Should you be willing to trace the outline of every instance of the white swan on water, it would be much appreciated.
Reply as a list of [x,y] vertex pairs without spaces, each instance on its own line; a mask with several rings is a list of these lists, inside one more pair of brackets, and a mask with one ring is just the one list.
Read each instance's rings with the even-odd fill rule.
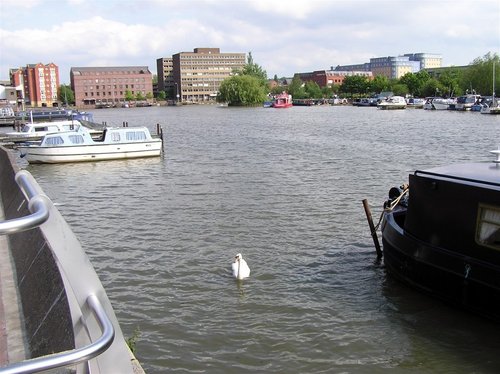
[[241,280],[250,276],[250,269],[248,266],[247,262],[245,261],[240,253],[238,253],[235,257],[234,262],[233,260],[232,267],[233,275],[236,279]]

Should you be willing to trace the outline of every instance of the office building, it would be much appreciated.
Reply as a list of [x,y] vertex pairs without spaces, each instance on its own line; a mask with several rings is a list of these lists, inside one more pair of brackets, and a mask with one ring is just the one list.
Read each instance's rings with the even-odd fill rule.
[[246,53],[221,53],[219,48],[195,48],[193,52],[181,52],[173,55],[172,58],[161,58],[157,59],[158,76],[158,89],[167,92],[167,96],[171,98],[176,98],[183,102],[210,102],[215,101],[221,82],[225,79],[231,76],[235,71],[243,69],[246,63]]
[[398,79],[408,73],[415,73],[423,69],[433,68],[437,68],[441,67],[442,61],[442,55],[425,53],[416,53],[412,54],[406,54],[402,56],[392,56],[371,58],[369,63],[366,63],[354,65],[337,66],[335,70],[343,71],[350,70],[360,70],[371,71],[374,76],[380,75],[385,76],[390,79]]

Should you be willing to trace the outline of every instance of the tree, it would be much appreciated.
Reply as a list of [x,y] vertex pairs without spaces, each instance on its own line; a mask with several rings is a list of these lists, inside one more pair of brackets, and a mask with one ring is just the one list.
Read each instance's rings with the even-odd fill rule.
[[145,100],[145,98],[141,91],[138,91],[135,97],[137,101],[141,101]]
[[159,91],[157,95],[157,99],[160,100],[165,100],[167,96],[165,91]]
[[312,81],[307,81],[304,88],[308,98],[312,98],[316,99],[324,97],[323,96],[322,91],[318,84],[316,82]]
[[369,89],[370,85],[367,77],[361,76],[347,76],[344,80],[341,87],[341,92],[348,94],[355,95],[365,95]]
[[389,80],[386,76],[380,75],[376,75],[373,80],[369,82],[369,90],[374,93],[379,93],[385,91],[389,91],[390,89],[390,85]]
[[425,82],[421,90],[421,96],[425,97],[428,96],[442,96],[446,94],[446,88],[442,86],[438,80],[434,78],[431,78]]
[[303,81],[300,79],[298,75],[295,75],[292,80],[288,87],[288,93],[292,95],[293,98],[300,99],[306,98],[306,92],[305,90]]
[[253,59],[251,52],[248,52],[247,62],[240,73],[241,75],[245,75],[252,76],[256,78],[260,81],[262,85],[267,86],[267,72],[259,65],[254,62]]
[[393,91],[394,95],[401,96],[405,96],[409,93],[409,89],[408,88],[405,84],[398,83],[393,85],[392,86],[392,93]]
[[[482,57],[476,58],[467,69],[463,72],[460,85],[463,90],[470,92],[473,90],[484,95],[490,95],[492,92],[492,86],[493,80],[492,75],[493,69],[493,65],[495,62],[496,72],[495,82],[498,82],[500,76],[500,59],[498,54],[488,53]],[[497,96],[500,88],[498,83],[495,85],[496,91],[495,96]]]
[[226,79],[221,83],[217,97],[217,102],[226,102],[232,106],[252,106],[261,104],[267,99],[267,92],[261,81],[257,77],[248,75],[236,75]]
[[445,89],[449,97],[450,96],[455,96],[460,95],[464,92],[460,86],[460,77],[461,75],[459,70],[450,68],[451,69],[447,69],[441,73],[438,79],[440,83]]
[[58,100],[66,105],[71,105],[75,104],[75,99],[74,94],[69,85],[66,85],[62,84],[59,88]]
[[134,100],[134,96],[130,90],[126,90],[125,93],[125,99],[126,101],[130,101]]

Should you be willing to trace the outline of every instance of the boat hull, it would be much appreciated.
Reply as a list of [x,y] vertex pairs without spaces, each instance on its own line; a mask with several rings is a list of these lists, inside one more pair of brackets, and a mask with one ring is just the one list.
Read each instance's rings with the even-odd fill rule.
[[390,274],[410,285],[452,304],[493,319],[500,320],[500,266],[475,259],[469,256],[424,242],[408,234],[403,228],[406,213],[406,209],[385,213],[382,233],[384,264]]
[[69,147],[19,147],[21,156],[26,158],[29,163],[62,163],[83,162],[126,159],[152,157],[160,156],[161,152],[162,144],[160,140],[159,141],[128,144],[111,144],[75,146]]

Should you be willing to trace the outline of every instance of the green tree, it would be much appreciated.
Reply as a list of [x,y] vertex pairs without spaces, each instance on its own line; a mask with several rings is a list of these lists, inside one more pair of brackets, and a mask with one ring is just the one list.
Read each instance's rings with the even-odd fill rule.
[[418,77],[413,73],[407,73],[399,79],[399,84],[404,85],[407,87],[408,93],[414,96],[418,95],[417,93],[420,89]]
[[267,98],[267,91],[263,85],[261,80],[254,76],[246,75],[236,75],[226,79],[221,83],[217,97],[217,102],[226,102],[232,106],[253,106],[262,104]]
[[485,56],[476,58],[463,73],[462,76],[460,85],[463,90],[471,92],[473,90],[484,95],[490,95],[492,92],[493,79],[492,75],[493,71],[493,63],[496,67],[495,72],[495,88],[496,92],[494,96],[498,96],[500,89],[499,85],[500,75],[500,59],[498,54],[494,53],[487,53]]
[[126,90],[125,95],[125,100],[130,101],[134,100],[134,96],[130,90]]
[[145,98],[141,91],[138,91],[135,97],[137,101],[141,101],[145,100]]
[[392,93],[393,91],[394,95],[401,96],[405,96],[409,93],[409,89],[408,88],[405,84],[397,83],[392,85]]
[[295,75],[292,80],[288,87],[288,93],[292,95],[293,98],[298,99],[302,99],[307,97],[306,90],[305,92],[304,82],[300,79],[298,75]]
[[458,69],[449,68],[442,72],[439,77],[438,80],[444,88],[449,96],[455,96],[460,95],[464,92],[460,86],[460,80],[461,74]]
[[341,86],[341,92],[346,94],[350,94],[352,96],[358,95],[359,96],[366,95],[367,91],[369,91],[370,85],[367,77],[361,76],[346,76]]
[[69,85],[61,84],[59,88],[58,100],[66,105],[74,105],[75,103],[75,99],[74,94],[70,86]]
[[386,76],[378,75],[374,77],[374,79],[369,82],[369,91],[370,91],[377,94],[384,91],[389,91],[390,89],[390,84],[389,80]]
[[447,89],[436,79],[435,78],[431,78],[425,82],[421,90],[421,96],[425,97],[430,96],[446,96]]
[[159,91],[157,95],[157,99],[160,100],[165,100],[167,96],[165,91]]
[[322,91],[318,84],[316,82],[312,81],[307,81],[304,87],[306,94],[308,98],[318,99],[323,97]]
[[254,77],[258,79],[263,86],[267,86],[267,72],[259,65],[253,61],[253,58],[251,52],[248,52],[247,62],[241,72],[238,72],[242,75],[246,75]]

